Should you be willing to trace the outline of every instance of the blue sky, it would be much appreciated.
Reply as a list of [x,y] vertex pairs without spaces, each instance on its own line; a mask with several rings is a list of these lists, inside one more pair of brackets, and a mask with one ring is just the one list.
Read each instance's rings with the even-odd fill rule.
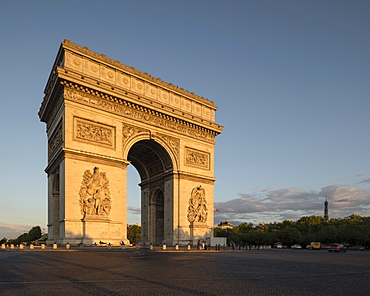
[[[214,223],[227,220],[231,223],[294,220],[305,215],[322,215],[324,198],[328,198],[330,217],[343,217],[353,214],[370,216],[370,115],[370,58],[370,2],[365,0],[345,1],[262,0],[226,1],[213,0],[161,1],[91,1],[1,0],[0,5],[0,83],[1,95],[0,122],[1,143],[0,147],[1,181],[0,236],[9,237],[37,225],[45,227],[47,223],[46,180],[46,142],[45,125],[39,121],[37,113],[43,97],[43,91],[60,43],[66,39],[178,86],[214,101],[219,108],[216,115],[217,122],[225,127],[223,133],[217,137],[215,165],[215,200],[217,210]],[[139,222],[141,217],[137,213],[140,206],[137,172],[130,168],[129,193],[129,223]]]

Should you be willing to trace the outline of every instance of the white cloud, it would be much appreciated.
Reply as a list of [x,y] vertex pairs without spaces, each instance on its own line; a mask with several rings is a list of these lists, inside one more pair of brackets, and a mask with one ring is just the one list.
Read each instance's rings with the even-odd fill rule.
[[370,178],[366,179],[365,179],[358,183],[361,184],[365,184],[370,183]]
[[141,208],[129,206],[128,209],[128,210],[130,214],[139,215],[141,214]]
[[35,225],[22,225],[12,224],[8,224],[1,222],[0,223],[0,239],[4,238],[4,237],[8,239],[13,239],[19,236],[19,235],[29,231]]
[[222,221],[228,221],[237,224],[244,222],[252,223],[281,221],[286,219],[291,220],[296,220],[303,216],[318,215],[323,215],[325,198],[329,201],[329,217],[336,218],[343,218],[352,214],[357,214],[363,216],[370,216],[370,190],[342,185],[332,185],[321,188],[321,191],[305,191],[291,188],[273,189],[266,189],[254,194],[247,194],[241,193],[240,198],[231,200],[226,202],[215,202],[215,206],[220,212],[215,212],[215,223],[217,224]]

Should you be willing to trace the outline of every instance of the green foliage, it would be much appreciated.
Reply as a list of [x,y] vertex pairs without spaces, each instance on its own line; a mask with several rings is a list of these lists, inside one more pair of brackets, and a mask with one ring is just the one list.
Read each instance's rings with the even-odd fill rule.
[[278,234],[278,240],[285,243],[290,245],[299,242],[301,242],[302,238],[302,235],[300,231],[296,227],[292,226],[287,226],[279,231]]
[[13,244],[29,243],[31,242],[40,239],[42,234],[40,226],[34,226],[28,233],[24,233],[20,235],[16,238],[15,239],[11,239],[6,243]]
[[6,244],[8,241],[5,237],[4,238],[0,240],[0,244]]
[[40,239],[42,235],[42,232],[40,226],[36,226],[34,227],[29,231],[27,235],[28,241],[34,241]]
[[136,224],[134,225],[127,225],[127,237],[131,244],[139,242],[141,238],[141,226]]
[[[312,241],[318,241],[325,244],[337,242],[335,243],[357,244],[370,245],[370,217],[362,217],[358,215],[352,215],[342,219],[331,219],[327,222],[322,216],[304,216],[295,222],[290,220],[285,220],[280,223],[264,224],[255,226],[251,223],[243,223],[232,228],[226,228],[216,227],[214,230],[214,236],[219,237],[227,237],[228,241],[233,241],[237,244],[272,244],[275,242],[280,241],[287,245],[291,245],[295,243],[299,243],[307,245]],[[226,222],[218,224],[222,227]]]
[[296,223],[301,231],[302,233],[306,234],[311,231],[315,231],[315,232],[319,230],[325,222],[325,221],[324,217],[312,215],[314,216],[305,216],[299,219]]

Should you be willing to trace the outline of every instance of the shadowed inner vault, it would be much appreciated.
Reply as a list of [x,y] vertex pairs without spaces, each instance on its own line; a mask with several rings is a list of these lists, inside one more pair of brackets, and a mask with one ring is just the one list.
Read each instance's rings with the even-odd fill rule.
[[[165,205],[165,200],[164,196],[166,188],[165,183],[172,182],[172,176],[173,167],[171,158],[163,147],[153,140],[143,140],[134,144],[131,148],[128,154],[128,159],[137,170],[140,176],[141,181],[139,185],[141,188],[141,205],[142,213],[141,217],[142,233],[142,240],[154,244],[161,244],[164,239],[165,219],[167,215],[170,220],[169,212],[165,216],[165,209],[173,208],[171,204]],[[172,195],[172,192],[166,192],[167,195]],[[174,198],[170,197],[168,203]]]

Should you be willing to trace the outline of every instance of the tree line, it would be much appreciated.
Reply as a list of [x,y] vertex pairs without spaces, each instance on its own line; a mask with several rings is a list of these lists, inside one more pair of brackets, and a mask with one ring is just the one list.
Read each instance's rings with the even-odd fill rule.
[[214,230],[214,236],[219,237],[227,237],[228,242],[232,241],[237,244],[242,245],[271,245],[278,241],[289,246],[297,243],[305,246],[314,240],[324,244],[335,243],[340,243],[354,245],[359,244],[370,247],[370,217],[362,217],[358,215],[352,215],[345,218],[331,219],[327,221],[321,216],[305,216],[296,221],[289,220],[285,220],[279,223],[261,224],[255,226],[251,223],[243,223],[237,226],[230,228],[222,228],[223,224],[227,226],[228,222],[221,222]]
[[[230,228],[223,228],[222,226],[228,225],[228,222],[221,222],[214,230],[214,237],[227,237],[228,242],[232,241],[236,244],[241,245],[271,245],[278,241],[289,246],[297,243],[303,246],[307,245],[311,242],[316,241],[326,244],[333,243],[341,243],[353,245],[359,244],[370,247],[370,217],[364,217],[357,215],[352,215],[345,218],[333,218],[327,221],[321,216],[305,216],[296,221],[289,220],[285,220],[279,223],[261,224],[255,226],[251,223],[243,223],[237,226]],[[30,230],[18,236],[17,238],[8,240],[4,238],[0,240],[0,244],[13,244],[30,243],[39,240],[42,235],[40,226],[35,226]],[[132,244],[140,241],[141,231],[141,226],[136,224],[134,225],[127,225],[127,237]]]
[[24,243],[30,243],[36,241],[40,239],[42,235],[42,232],[40,226],[34,226],[36,227],[32,227],[29,231],[24,233],[20,235],[16,238],[12,239],[8,239],[4,237],[4,238],[0,240],[0,244],[11,244],[18,245]]

